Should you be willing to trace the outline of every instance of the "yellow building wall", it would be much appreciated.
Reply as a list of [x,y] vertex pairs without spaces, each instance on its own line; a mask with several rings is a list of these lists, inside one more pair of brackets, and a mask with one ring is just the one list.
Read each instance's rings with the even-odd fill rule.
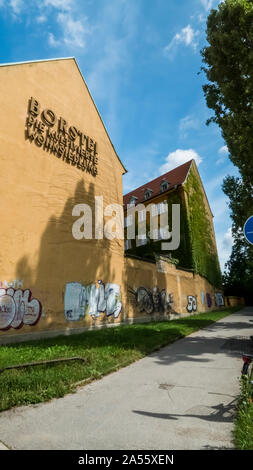
[[[29,291],[30,300],[37,299],[41,304],[41,316],[36,326],[24,325],[18,329],[10,328],[6,331],[0,331],[0,336],[16,335],[51,329],[75,328],[78,322],[68,321],[64,315],[64,300],[66,284],[76,282],[85,285],[101,280],[105,283],[116,283],[121,289],[124,258],[124,240],[75,240],[72,235],[72,224],[78,218],[72,216],[73,206],[82,203],[89,204],[94,210],[94,196],[103,196],[104,207],[111,203],[123,204],[122,187],[122,175],[125,170],[117,156],[74,59],[68,59],[15,65],[0,67],[1,101],[0,124],[0,156],[1,166],[0,179],[1,221],[0,236],[1,244],[0,267],[0,289],[15,288]],[[96,141],[98,146],[98,174],[94,177],[39,147],[25,138],[25,129],[28,110],[28,101],[32,97],[39,101],[42,110],[47,109],[53,110],[58,118],[62,117],[71,125]],[[85,322],[88,326],[93,323],[92,317],[86,316]],[[38,303],[29,304],[28,309],[36,308]],[[11,305],[3,305],[2,314],[4,309],[11,309]]]
[[[174,318],[199,312],[206,312],[227,306],[225,299],[221,290],[215,288],[204,278],[191,272],[181,269],[177,269],[175,265],[170,263],[163,257],[159,259],[154,263],[133,258],[128,256],[125,267],[126,272],[125,281],[125,290],[126,296],[124,300],[126,305],[125,312],[125,319],[130,319],[141,318],[146,320],[163,318],[168,319]],[[149,299],[157,296],[157,287],[160,294],[164,288],[170,299],[169,305],[165,308],[155,308],[151,315],[148,312],[149,308],[145,309],[145,300],[149,294]],[[234,299],[231,303],[231,306],[244,305],[243,299],[239,298]],[[147,307],[152,300],[147,301]],[[156,299],[152,299],[155,305]],[[146,289],[147,295],[145,294]]]
[[243,297],[233,296],[229,296],[225,297],[225,305],[229,307],[232,307],[240,305],[245,305],[245,299]]

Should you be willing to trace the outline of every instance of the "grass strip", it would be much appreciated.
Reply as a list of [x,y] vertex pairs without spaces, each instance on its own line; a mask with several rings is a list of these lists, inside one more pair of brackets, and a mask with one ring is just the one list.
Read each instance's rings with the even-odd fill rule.
[[0,374],[0,412],[15,406],[34,404],[63,396],[68,393],[76,390],[77,384],[90,382],[118,369],[124,367],[154,351],[211,324],[240,309],[239,306],[222,310],[204,313],[181,318],[172,321],[156,322],[120,326],[113,328],[88,331],[81,334],[0,346],[0,369],[11,366],[31,362],[52,360],[60,358],[81,357],[85,358],[85,363],[78,362],[61,362],[50,366],[44,365],[19,369],[12,369],[4,371]]
[[[240,396],[238,402],[238,409],[237,418],[235,422],[234,434],[235,444],[237,449],[242,450],[253,450],[253,387],[248,377],[245,376],[240,379]],[[251,380],[253,380],[253,376],[251,376]]]

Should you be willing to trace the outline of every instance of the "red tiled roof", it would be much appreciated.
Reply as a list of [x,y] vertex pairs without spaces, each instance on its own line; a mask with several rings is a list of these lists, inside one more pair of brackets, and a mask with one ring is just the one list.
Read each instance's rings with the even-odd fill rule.
[[[132,196],[134,196],[138,198],[136,202],[137,204],[143,202],[144,202],[144,194],[146,189],[152,190],[152,196],[148,199],[151,199],[156,196],[166,193],[172,189],[177,185],[183,184],[185,180],[193,160],[187,162],[166,173],[151,181],[150,181],[136,189],[124,195],[123,200],[125,207],[129,204]],[[168,190],[161,194],[161,186],[162,180],[166,180],[169,184]]]

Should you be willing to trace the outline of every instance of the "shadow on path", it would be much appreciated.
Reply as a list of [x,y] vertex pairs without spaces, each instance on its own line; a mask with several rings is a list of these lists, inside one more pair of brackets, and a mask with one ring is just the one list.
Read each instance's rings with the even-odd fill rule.
[[133,410],[133,413],[149,417],[170,420],[177,420],[183,417],[186,418],[195,418],[211,422],[229,423],[233,423],[235,414],[236,404],[236,398],[227,404],[222,403],[218,405],[210,407],[206,406],[195,406],[187,411],[185,414],[158,413],[138,410]]

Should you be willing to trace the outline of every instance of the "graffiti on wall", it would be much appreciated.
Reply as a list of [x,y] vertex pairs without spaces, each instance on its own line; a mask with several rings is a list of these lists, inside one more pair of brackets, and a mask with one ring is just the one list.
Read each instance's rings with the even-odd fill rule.
[[203,306],[205,303],[205,294],[202,290],[201,295],[201,302]]
[[73,282],[66,284],[64,303],[64,310],[65,316],[68,321],[78,321],[83,318],[87,314],[95,319],[101,315],[101,313],[105,313],[107,317],[114,315],[114,319],[119,317],[122,307],[120,288],[119,284],[108,283],[104,285],[100,279],[97,283],[91,284],[84,286],[80,283]]
[[197,310],[197,301],[195,296],[190,295],[189,297],[188,295],[188,303],[186,308],[189,313],[194,312],[198,311]]
[[41,313],[41,305],[38,299],[32,298],[31,291],[28,289],[24,291],[20,289],[15,290],[11,287],[7,289],[0,288],[0,330],[7,330],[10,328],[19,329],[24,325],[28,325],[33,326],[39,321]]
[[224,298],[222,293],[216,293],[214,294],[215,298],[215,303],[217,307],[223,307],[225,305]]
[[160,291],[157,286],[152,289],[144,287],[140,287],[136,289],[129,289],[129,292],[134,296],[136,303],[137,308],[139,312],[144,312],[144,310],[147,314],[151,314],[154,312],[158,312],[163,313],[172,312],[174,313],[172,306],[174,302],[173,295],[169,293],[164,289]]
[[207,304],[210,309],[212,306],[212,299],[209,293],[206,294]]
[[15,280],[8,282],[6,280],[4,281],[0,281],[0,288],[11,288],[11,287],[15,289],[23,289],[23,280]]

